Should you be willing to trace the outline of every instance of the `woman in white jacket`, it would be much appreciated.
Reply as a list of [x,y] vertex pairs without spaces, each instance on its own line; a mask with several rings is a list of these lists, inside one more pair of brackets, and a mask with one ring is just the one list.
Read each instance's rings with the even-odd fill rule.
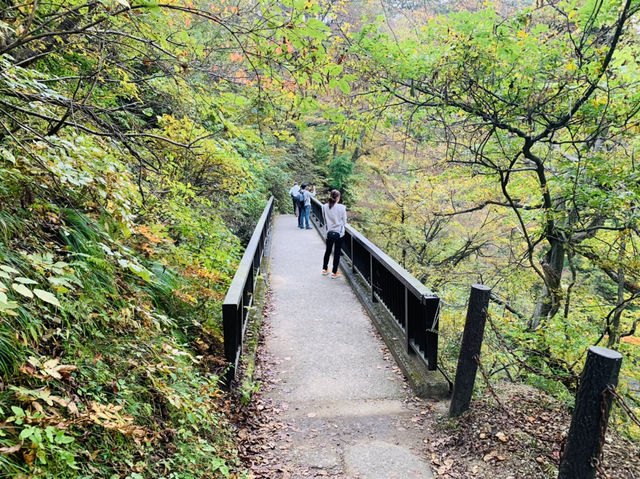
[[322,274],[325,275],[329,274],[328,265],[329,260],[333,247],[333,265],[331,277],[337,279],[340,275],[338,268],[340,259],[342,242],[345,232],[345,228],[347,221],[346,206],[339,204],[341,194],[338,190],[331,190],[328,202],[322,207],[325,224],[327,228],[326,244],[326,248],[323,261],[323,267]]

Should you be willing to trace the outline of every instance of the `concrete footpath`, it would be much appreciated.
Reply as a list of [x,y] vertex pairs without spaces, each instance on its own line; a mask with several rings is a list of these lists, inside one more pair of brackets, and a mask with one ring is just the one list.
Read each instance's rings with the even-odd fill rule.
[[425,433],[419,428],[419,411],[409,403],[412,396],[393,362],[387,358],[385,345],[376,335],[373,325],[344,278],[335,279],[321,275],[324,242],[315,230],[299,230],[294,215],[281,215],[276,218],[272,244],[270,281],[272,313],[269,317],[265,347],[270,358],[273,380],[263,395],[278,407],[278,421],[286,425],[275,444],[290,478],[326,477],[372,479],[429,479],[433,476],[421,453],[424,446]]

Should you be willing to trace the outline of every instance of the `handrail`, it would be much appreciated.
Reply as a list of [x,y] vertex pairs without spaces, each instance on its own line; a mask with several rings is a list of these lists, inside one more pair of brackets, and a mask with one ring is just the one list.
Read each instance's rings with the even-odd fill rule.
[[225,358],[229,365],[226,378],[226,384],[230,386],[235,379],[239,360],[242,352],[243,339],[247,323],[249,309],[252,305],[256,282],[259,273],[266,242],[270,232],[273,216],[274,198],[270,197],[256,226],[225,297],[222,308]]
[[[418,355],[430,370],[437,370],[438,330],[440,298],[352,226],[346,225],[342,247],[343,253],[350,260],[353,273],[358,273],[370,288],[371,302],[381,302],[394,320],[393,322],[404,335],[407,353]],[[312,219],[321,232],[324,225],[321,202],[311,197]]]
[[346,230],[352,237],[357,239],[379,262],[387,267],[392,274],[415,294],[420,295],[433,296],[433,292],[407,271],[399,264],[381,250],[367,238],[353,227],[347,224]]

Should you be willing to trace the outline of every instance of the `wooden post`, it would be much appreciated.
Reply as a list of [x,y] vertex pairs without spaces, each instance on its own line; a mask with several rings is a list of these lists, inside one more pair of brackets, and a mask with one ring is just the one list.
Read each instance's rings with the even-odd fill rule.
[[477,359],[480,355],[490,296],[491,289],[483,285],[473,283],[471,290],[465,325],[453,389],[449,413],[449,417],[457,417],[469,409],[477,370]]
[[616,387],[623,356],[617,352],[603,347],[593,346],[589,349],[579,388],[576,397],[575,407],[564,453],[560,465],[558,479],[594,479],[596,474],[595,461],[599,460],[602,443],[606,429],[612,400],[611,395],[607,391],[609,386]]

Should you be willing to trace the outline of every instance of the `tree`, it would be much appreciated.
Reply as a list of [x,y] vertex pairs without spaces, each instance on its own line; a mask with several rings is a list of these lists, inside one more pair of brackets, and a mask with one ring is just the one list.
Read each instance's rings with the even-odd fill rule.
[[455,208],[442,214],[461,214],[486,208],[509,208],[515,216],[529,266],[544,283],[528,325],[534,330],[569,304],[570,296],[561,283],[566,261],[575,262],[576,254],[604,272],[636,299],[631,258],[618,247],[607,255],[594,251],[592,244],[617,231],[631,236],[635,245],[638,238],[638,174],[632,150],[637,146],[637,114],[640,103],[636,57],[638,42],[631,25],[640,7],[638,1],[596,1],[577,6],[570,2],[553,3],[541,8],[527,9],[512,18],[502,18],[492,6],[474,13],[464,12],[434,19],[423,30],[408,40],[395,40],[369,26],[351,47],[358,58],[373,65],[366,73],[380,86],[374,104],[399,102],[411,109],[404,120],[418,133],[436,127],[447,145],[449,162],[467,167],[470,173],[489,176],[500,194],[460,210]]
[[286,194],[291,136],[283,126],[310,103],[299,92],[314,65],[324,74],[324,42],[328,29],[318,17],[327,12],[316,2],[251,2],[80,0],[19,2],[0,0],[0,368],[3,384],[0,393],[4,419],[13,426],[0,436],[0,467],[8,476],[59,477],[165,476],[216,477],[242,475],[230,432],[218,403],[221,371],[221,304],[242,253],[242,233],[253,228],[270,192]]

